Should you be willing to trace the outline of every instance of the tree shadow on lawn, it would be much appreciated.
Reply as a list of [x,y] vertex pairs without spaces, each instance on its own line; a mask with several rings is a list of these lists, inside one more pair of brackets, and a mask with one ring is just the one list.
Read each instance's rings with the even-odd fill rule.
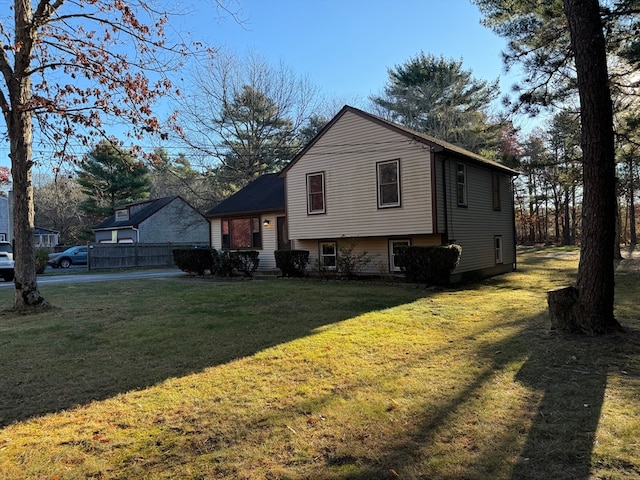
[[[129,391],[146,388],[170,378],[179,377],[254,354],[264,349],[309,335],[319,327],[342,321],[370,311],[393,307],[426,296],[425,290],[363,287],[334,284],[311,284],[300,287],[312,289],[322,296],[311,304],[300,304],[295,297],[297,288],[283,282],[281,288],[264,287],[256,283],[229,286],[217,285],[202,304],[188,304],[176,306],[176,314],[157,319],[144,317],[144,312],[130,311],[111,299],[113,307],[98,308],[88,313],[59,308],[49,312],[5,320],[0,315],[0,325],[6,333],[0,343],[0,427],[33,417],[64,410]],[[218,301],[215,296],[221,291],[225,296]],[[179,303],[180,293],[176,292],[175,303]]]
[[[437,411],[433,412],[433,401],[424,407],[430,414],[417,414],[416,426],[399,439],[390,442],[376,459],[351,459],[359,468],[360,473],[343,477],[353,480],[408,478],[503,478],[535,480],[558,479],[590,479],[592,449],[603,403],[608,374],[624,368],[625,358],[637,349],[637,339],[629,341],[621,335],[603,338],[569,337],[548,330],[541,322],[541,316],[516,322],[522,327],[516,334],[501,341],[487,345],[477,352],[478,363],[487,365],[484,371],[452,397],[441,402]],[[529,418],[518,415],[510,420],[502,431],[492,431],[493,438],[486,444],[474,445],[472,433],[467,440],[456,443],[455,435],[466,436],[465,425],[457,424],[457,416],[462,410],[467,417],[485,386],[510,365],[523,362],[515,377],[515,381],[536,392],[534,396],[523,401],[531,408]],[[444,465],[445,473],[436,466],[443,461],[429,456],[434,455],[433,444],[439,444],[442,450],[442,442],[460,450],[447,455],[448,462],[455,460],[457,465]],[[483,424],[482,412],[477,410],[478,424]],[[435,455],[445,455],[442,451],[435,450]],[[519,413],[517,405],[512,412]]]

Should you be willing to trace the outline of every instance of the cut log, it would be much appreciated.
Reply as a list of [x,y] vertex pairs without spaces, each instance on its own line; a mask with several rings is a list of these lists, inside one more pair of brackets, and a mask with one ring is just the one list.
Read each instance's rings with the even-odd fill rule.
[[550,320],[552,329],[558,329],[565,332],[575,332],[577,327],[578,312],[579,308],[578,297],[578,290],[573,286],[562,288],[548,291],[547,296]]

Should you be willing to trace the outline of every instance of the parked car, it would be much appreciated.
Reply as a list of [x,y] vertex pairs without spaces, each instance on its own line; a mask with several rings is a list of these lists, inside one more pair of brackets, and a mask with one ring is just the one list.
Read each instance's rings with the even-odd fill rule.
[[1,241],[0,244],[0,276],[6,281],[12,281],[14,278],[14,269],[13,250],[11,242]]
[[62,252],[49,254],[49,259],[47,263],[54,268],[68,268],[72,265],[87,265],[87,246],[74,246]]

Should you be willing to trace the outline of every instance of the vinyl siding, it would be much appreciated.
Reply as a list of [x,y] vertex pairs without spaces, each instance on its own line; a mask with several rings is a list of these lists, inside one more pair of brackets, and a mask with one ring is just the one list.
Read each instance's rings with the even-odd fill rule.
[[[328,238],[429,234],[433,233],[433,218],[431,194],[431,153],[428,149],[395,132],[348,112],[286,172],[287,213],[290,239],[301,240]],[[377,195],[377,162],[400,159],[400,184],[401,206],[379,209]],[[306,174],[324,172],[325,180],[325,203],[326,213],[311,215],[307,214]]]
[[371,260],[362,270],[360,273],[364,275],[387,275],[389,272],[389,239],[410,239],[411,245],[420,246],[432,246],[441,244],[441,239],[439,235],[428,235],[430,236],[382,237],[356,238],[347,239],[345,238],[328,238],[320,240],[296,240],[293,248],[303,250],[309,250],[309,263],[308,270],[312,272],[317,263],[319,256],[319,243],[336,241],[339,255],[341,249],[353,247],[354,254],[366,253]]
[[[284,212],[276,212],[276,213],[260,215],[262,243],[262,249],[254,249],[259,252],[259,270],[274,269],[276,268],[274,252],[277,248],[277,216],[284,216]],[[209,219],[211,226],[211,237],[210,242],[213,249],[222,250],[222,237],[221,218],[217,217]],[[266,218],[270,223],[268,227],[262,224]]]
[[436,170],[440,179],[436,183],[438,203],[438,229],[444,233],[445,223],[444,205],[447,206],[448,239],[462,247],[462,255],[458,266],[453,273],[458,274],[471,271],[491,269],[496,266],[494,242],[495,236],[503,236],[503,266],[515,263],[515,249],[513,220],[513,195],[511,177],[500,173],[500,186],[501,210],[494,210],[493,203],[492,170],[462,161],[466,165],[467,179],[467,207],[457,206],[456,189],[456,160],[445,159],[446,187],[447,201],[443,203],[442,162],[439,158],[436,162]]

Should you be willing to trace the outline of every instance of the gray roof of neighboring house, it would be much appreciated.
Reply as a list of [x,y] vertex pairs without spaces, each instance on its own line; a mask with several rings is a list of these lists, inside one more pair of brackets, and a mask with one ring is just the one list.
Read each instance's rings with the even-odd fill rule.
[[118,207],[114,210],[121,210],[127,208],[148,204],[130,216],[128,220],[116,221],[115,213],[99,224],[92,230],[108,230],[116,228],[131,227],[135,227],[173,201],[182,197],[176,196],[169,196],[158,199],[142,201],[129,204]]
[[205,217],[215,217],[236,214],[248,214],[266,212],[281,211],[285,211],[285,202],[284,179],[280,177],[276,172],[271,174],[266,174],[256,179],[206,213]]
[[518,175],[518,172],[499,163],[485,158],[477,154],[455,145],[438,139],[427,134],[416,131],[409,128],[363,111],[353,107],[345,105],[295,157],[283,170],[280,175],[283,175],[346,113],[350,112],[361,117],[395,131],[418,142],[431,146],[436,152],[443,151],[453,155],[461,156],[476,163],[500,170],[511,175]]

